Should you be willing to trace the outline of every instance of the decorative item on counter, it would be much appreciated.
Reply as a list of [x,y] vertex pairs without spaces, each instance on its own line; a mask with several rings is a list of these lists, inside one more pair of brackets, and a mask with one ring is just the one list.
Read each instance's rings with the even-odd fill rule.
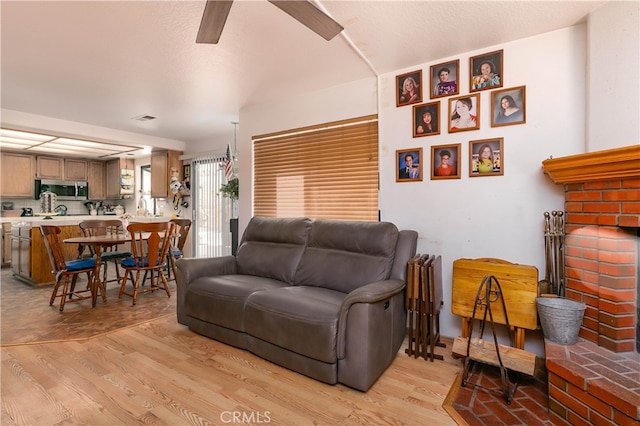
[[116,215],[123,215],[125,211],[124,212],[124,207],[120,205],[117,205],[114,209]]
[[[121,218],[122,226],[126,234],[128,232],[127,229],[127,228],[129,224],[129,220],[133,218],[134,217],[130,214],[127,213],[123,214],[122,214]],[[116,207],[120,207],[122,206],[118,206]]]
[[66,216],[67,214],[67,206],[62,204],[57,206],[56,206],[54,210],[55,212],[56,213],[61,216]]
[[89,201],[88,201],[84,203],[85,207],[86,207],[89,214],[91,213],[91,211],[95,209],[95,206],[93,202]]
[[57,196],[56,194],[50,191],[45,191],[40,194],[41,213],[53,213],[55,210],[55,204]]

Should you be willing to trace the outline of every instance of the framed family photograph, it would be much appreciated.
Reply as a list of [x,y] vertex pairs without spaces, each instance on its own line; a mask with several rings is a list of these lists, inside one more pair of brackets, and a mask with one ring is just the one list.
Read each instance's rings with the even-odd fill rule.
[[440,118],[440,102],[431,102],[433,103],[428,103],[417,105],[413,107],[413,138],[418,137],[438,135],[440,134],[439,120]]
[[447,62],[431,66],[430,69],[430,88],[431,98],[436,98],[460,94],[459,93],[458,83],[459,69],[459,60],[454,60],[456,61]]
[[422,70],[418,70],[412,72],[400,75],[396,77],[396,103],[398,107],[422,102]]
[[396,182],[401,182],[422,181],[422,148],[411,148],[413,149],[401,150],[396,150],[396,163],[397,169],[396,178]]
[[520,124],[526,123],[526,86],[521,86],[510,88],[491,92],[491,127],[495,127]]
[[490,139],[475,140],[469,141],[469,173],[470,177],[492,176],[500,176],[504,174],[504,161],[503,138],[494,138]]
[[449,108],[448,131],[451,133],[472,130],[476,130],[480,128],[480,94],[471,94],[463,96],[449,99]]
[[476,56],[470,58],[470,74],[471,78],[470,85],[470,92],[474,92],[479,91],[498,88],[503,86],[503,50],[496,51]]
[[448,145],[431,146],[431,180],[446,179],[460,179],[461,175],[460,171],[461,167],[460,164],[461,144],[452,144]]

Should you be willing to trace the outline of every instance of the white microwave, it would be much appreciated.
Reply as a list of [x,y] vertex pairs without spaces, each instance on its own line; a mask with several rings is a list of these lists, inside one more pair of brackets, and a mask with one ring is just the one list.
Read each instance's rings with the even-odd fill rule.
[[41,180],[35,180],[35,199],[39,199],[42,192],[50,191],[56,195],[58,200],[88,200],[88,183],[85,181],[74,181],[52,180],[47,180],[43,179]]

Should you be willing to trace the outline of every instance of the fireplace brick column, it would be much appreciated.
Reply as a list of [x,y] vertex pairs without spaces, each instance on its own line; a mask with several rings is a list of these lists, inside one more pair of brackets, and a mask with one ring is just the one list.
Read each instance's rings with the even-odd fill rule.
[[635,351],[636,339],[638,284],[638,243],[637,230],[640,226],[640,144],[627,147],[543,161],[543,169],[555,183],[564,184],[565,190],[565,285],[567,297],[585,303],[587,307],[579,336],[615,352]]
[[565,261],[566,297],[586,303],[587,307],[580,336],[615,352],[635,351],[638,262],[636,227],[640,226],[640,179],[629,178],[612,180],[569,184],[565,185],[566,197],[565,205],[566,217]]
[[638,229],[640,225],[640,145],[543,161],[543,169],[555,183],[565,184],[565,243],[564,248],[566,297],[586,303],[587,307],[580,332],[581,337],[576,345],[561,345],[545,340],[546,365],[549,375],[549,408],[555,419],[574,425],[595,424],[612,425],[640,424],[640,354],[636,352],[636,329],[638,321],[638,268],[639,256]]

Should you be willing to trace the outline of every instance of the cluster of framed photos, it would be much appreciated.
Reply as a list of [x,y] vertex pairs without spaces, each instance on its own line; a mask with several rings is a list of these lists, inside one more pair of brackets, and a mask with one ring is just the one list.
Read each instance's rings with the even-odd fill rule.
[[[503,71],[503,51],[499,50],[470,58],[469,71],[469,94],[460,96],[460,79],[460,60],[455,60],[430,66],[429,87],[430,98],[434,99],[448,97],[448,110],[447,131],[451,133],[480,129],[480,93],[475,93],[491,89],[491,127],[524,124],[526,120],[526,87],[522,86],[498,90],[492,90],[503,87],[504,76]],[[423,88],[422,69],[396,76],[396,107],[413,105],[413,137],[440,135],[441,110],[440,101],[423,103]]]
[[[469,177],[498,176],[504,175],[504,138],[491,138],[489,139],[473,140],[469,141]],[[447,179],[460,179],[462,158],[461,143],[445,145],[435,145],[431,147],[430,176],[432,180]],[[396,151],[396,162],[397,166],[396,181],[401,182],[422,181],[425,158],[421,147]]]
[[[526,86],[521,86],[503,89],[503,50],[499,50],[471,57],[469,64],[469,94],[460,95],[460,60],[455,60],[430,66],[429,85],[430,99],[447,98],[448,107],[447,132],[453,133],[480,129],[480,92],[490,90],[491,108],[491,127],[514,125],[526,123]],[[423,103],[423,88],[422,69],[396,76],[396,107],[413,105],[412,133],[414,138],[441,134],[441,100]],[[503,137],[469,141],[469,177],[503,175],[504,148]],[[459,179],[461,175],[461,144],[431,146],[430,179]],[[397,181],[421,181],[423,174],[422,166],[424,158],[421,147],[396,151]]]

